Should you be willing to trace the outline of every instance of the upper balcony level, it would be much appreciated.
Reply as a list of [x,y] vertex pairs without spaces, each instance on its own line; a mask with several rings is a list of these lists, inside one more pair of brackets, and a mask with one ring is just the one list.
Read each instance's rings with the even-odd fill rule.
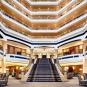
[[14,54],[6,54],[6,61],[9,62],[15,62],[28,63],[29,62],[29,58],[26,56]]
[[[6,61],[15,62],[28,63],[29,61],[29,57],[21,55],[13,54],[5,54],[6,56]],[[0,59],[1,61],[4,56],[4,53],[1,49],[0,52]]]
[[[78,27],[87,23],[86,21],[87,21],[86,17],[87,18],[87,14],[83,14],[81,17],[79,17],[74,20],[71,21],[70,23],[66,23],[66,24],[64,24],[64,26],[62,26],[59,28],[56,29],[56,30],[54,29],[54,30],[51,29],[51,30],[48,30],[49,29],[49,27],[47,27],[47,30],[46,29],[44,30],[44,28],[39,27],[40,28],[40,30],[38,29],[38,30],[33,30],[33,28],[30,27],[28,27],[22,23],[19,22],[19,21],[16,21],[7,15],[2,13],[0,13],[1,15],[0,17],[1,17],[1,20],[4,24],[7,25],[8,27],[11,27],[12,29],[14,29],[14,30],[19,30],[20,33],[22,29],[24,31],[26,30],[26,32],[33,32],[33,33],[39,33],[40,32],[40,33],[56,33],[62,30],[63,34],[65,29],[65,30],[66,33],[66,30],[72,26],[72,28],[71,29],[74,29],[74,25],[75,27]],[[12,26],[12,25],[14,25]],[[14,26],[14,27],[13,27]]]
[[[49,11],[47,10],[53,11],[61,9],[63,6],[70,2],[70,0],[66,0],[52,1],[36,1],[38,2],[34,1],[36,2],[29,0],[17,0],[18,2],[22,4],[28,9],[35,11]],[[80,0],[78,0],[78,1],[79,1]]]
[[[85,25],[84,27],[80,28],[77,29],[77,30],[74,30],[75,31],[69,32],[70,33],[64,34],[63,36],[58,36],[57,37],[55,36],[55,38],[53,36],[39,36],[40,37],[30,36],[30,35],[27,35],[27,36],[24,33],[20,33],[18,31],[12,31],[12,29],[5,27],[2,25],[2,30],[3,30],[3,32],[5,32],[6,34],[12,36],[12,37],[15,36],[15,37],[18,37],[15,39],[20,38],[23,41],[23,43],[26,43],[29,42],[27,45],[29,45],[29,43],[32,43],[34,45],[34,43],[38,43],[39,46],[39,43],[53,43],[56,44],[59,43],[58,46],[67,42],[68,41],[78,40],[78,39],[81,39],[81,37],[83,37],[83,35],[82,34],[86,32],[86,27],[87,27],[87,25]],[[12,38],[12,39],[11,39],[11,37],[7,37],[7,39],[16,40]],[[59,43],[59,42],[62,42],[62,43]],[[77,35],[78,37],[76,37]],[[69,38],[71,38],[70,40]],[[80,36],[80,35],[82,35]],[[73,38],[72,38],[73,37]],[[75,37],[75,38],[74,37]],[[18,41],[18,40],[17,40]],[[64,41],[64,42],[63,42]],[[31,44],[30,44],[31,45]],[[37,45],[37,44],[36,45]]]
[[[25,8],[25,6],[16,1],[14,1],[14,3],[12,3],[11,2],[9,3],[9,2],[6,3],[6,1],[3,0],[2,2],[4,4],[7,6],[8,3],[12,7],[16,8],[17,10],[21,11],[21,13],[25,14],[26,16],[32,17],[32,15],[49,15],[50,16],[50,15],[56,15],[56,16],[59,16],[59,15],[61,16],[62,15],[64,14],[70,10],[74,7],[80,4],[82,1],[75,2],[75,0],[70,1],[68,4],[63,6],[64,7],[56,11],[50,11],[48,10],[48,11],[44,11],[42,10],[40,11],[40,10],[37,10],[37,11],[32,11],[26,8]],[[39,9],[41,9],[39,8]],[[11,3],[11,4],[10,3]],[[3,6],[3,5],[2,5]],[[57,15],[58,14],[58,15]]]
[[[45,2],[49,1],[54,2],[54,1],[58,1],[59,0],[30,0],[33,2],[44,2],[45,1]],[[60,1],[61,1],[62,0],[60,0]]]
[[[1,62],[2,58],[6,58],[6,63],[7,61],[10,62],[18,62],[25,63],[23,62],[28,63],[29,61],[30,55],[29,57],[30,53],[30,47],[25,45],[18,42],[13,41],[9,40],[4,41],[6,40],[3,39],[0,39],[0,60]],[[0,31],[1,32],[1,28]],[[0,33],[0,34],[1,34],[2,33]],[[20,37],[20,36],[19,35],[19,37]]]
[[[2,6],[3,8],[2,8],[5,12],[5,14],[6,14],[10,17],[15,19],[20,22],[25,22],[22,24],[24,24],[30,28],[31,26],[33,30],[34,28],[38,29],[42,29],[40,28],[47,29],[51,29],[51,30],[58,27],[65,25],[65,22],[71,22],[69,21],[75,19],[75,18],[80,16],[86,12],[85,8],[86,9],[87,9],[86,7],[86,3],[85,5],[83,5],[85,2],[79,6],[78,5],[78,9],[76,8],[74,11],[67,12],[69,13],[64,16],[54,20],[50,19],[52,20],[47,19],[43,19],[37,20],[39,19],[35,20],[37,19],[32,19],[28,17],[24,16],[26,15],[21,14],[21,12],[20,12],[15,9],[16,10],[12,13],[8,13],[11,12],[13,9],[14,11],[14,8],[10,8],[10,6],[7,13],[7,10],[4,10],[8,8],[6,7],[3,7],[3,6],[2,4],[1,8]],[[79,12],[76,11],[79,10],[80,9],[81,9]],[[8,4],[4,5],[4,6],[6,6]],[[81,8],[83,7],[84,7],[82,10]],[[74,17],[72,16],[75,15]],[[53,23],[48,23],[51,22]],[[67,20],[66,18],[67,16]]]
[[64,64],[68,65],[68,64],[72,65],[73,63],[76,64],[77,63],[78,64],[82,64],[84,56],[82,55],[84,54],[72,54],[70,55],[63,56],[56,58],[59,60],[60,64],[61,64],[65,65]]
[[75,63],[80,64],[82,64],[83,60],[84,57],[87,56],[87,51],[85,51],[85,54],[81,53],[79,54],[75,54],[65,55],[57,58],[58,61],[59,59],[60,64],[64,64],[62,65],[67,64],[65,65],[71,64],[72,66],[73,62],[75,65]]

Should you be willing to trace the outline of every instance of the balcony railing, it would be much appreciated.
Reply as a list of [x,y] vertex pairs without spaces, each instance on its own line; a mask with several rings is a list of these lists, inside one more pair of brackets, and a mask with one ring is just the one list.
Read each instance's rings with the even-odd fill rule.
[[[14,33],[14,37],[15,35],[21,38],[21,37],[25,37],[27,41],[34,42],[32,41],[38,42],[40,42],[36,40],[38,39],[33,39],[36,37],[32,36],[28,35],[30,36],[28,36],[24,34],[21,34],[23,33],[16,31],[16,33],[14,29],[14,32],[13,29],[11,29],[11,28],[6,26],[6,24],[5,26],[3,22],[1,25],[1,26],[5,28],[6,28],[7,31],[11,30],[12,31],[12,33]],[[59,39],[59,41],[64,40],[69,37],[74,36],[80,33],[80,32],[84,32],[83,29],[85,30],[85,26],[83,27],[80,28],[80,27],[76,29],[74,30],[76,31],[71,32],[66,34],[61,37],[61,35],[59,36],[55,36],[56,39],[54,40],[50,41],[52,42],[53,41],[58,42],[57,38],[58,40],[58,38],[62,38],[63,39]],[[48,38],[48,36],[45,37],[41,36],[43,37],[38,38],[40,37],[37,38],[41,41],[41,38]],[[53,36],[49,36],[51,38],[53,38]],[[47,41],[49,41],[48,39]],[[16,35],[16,34],[17,34],[18,35]]]
[[[37,8],[33,8],[33,9],[28,6],[27,8],[27,5],[24,5],[23,3],[24,7],[25,7],[31,11],[55,11],[59,9],[50,9],[52,8],[48,9],[42,9],[38,8],[37,10]],[[47,2],[42,3],[43,2],[37,2],[39,3],[35,2],[31,2],[30,0],[27,2],[30,4],[32,4],[32,6],[35,5],[48,5]],[[57,6],[57,2],[48,2],[50,5],[54,5]],[[22,4],[20,1],[19,0],[16,0],[12,2],[17,2],[15,3],[20,4],[20,2],[22,6]],[[8,0],[4,0],[9,3],[9,4],[14,6],[15,5],[9,2],[11,1]],[[21,8],[17,8],[20,10],[21,12]],[[28,0],[26,0],[26,1],[27,1]],[[62,7],[63,7],[63,6],[62,5]]]
[[29,60],[30,59],[26,56],[14,54],[6,54],[6,59],[7,61],[18,62],[28,62]]
[[[61,9],[58,10],[59,13],[60,13],[59,15],[61,16],[58,16],[56,15],[57,16],[57,19],[59,17],[62,16],[62,13],[65,8],[67,7],[67,11],[71,10],[73,7],[70,4],[71,4],[73,1],[72,1],[68,4],[66,6],[61,7]],[[35,10],[34,8],[33,11],[36,11],[37,12],[37,11],[42,11],[43,12],[43,11],[52,11],[53,12],[54,10],[51,10],[51,9],[42,9],[40,10],[40,9],[37,9]],[[22,4],[19,3],[19,5],[21,5],[22,7],[24,7],[25,9],[28,10],[28,8],[25,6],[25,7]],[[28,11],[29,12],[29,14],[26,14],[26,16],[27,16],[33,19],[34,17],[31,17],[29,16],[30,13],[33,13]],[[52,19],[56,17],[49,17],[44,19]],[[44,18],[38,17],[38,19],[43,19]],[[68,6],[70,5],[71,7]],[[46,14],[46,12],[45,13]],[[77,3],[78,4],[78,3]],[[26,7],[26,8],[25,8]],[[56,12],[57,13],[57,12]],[[60,12],[61,12],[61,13]],[[47,14],[48,15],[48,14]]]
[[83,59],[84,55],[82,54],[70,54],[72,55],[67,55],[59,57],[58,58],[59,62],[62,63],[66,63],[75,62],[79,62],[83,61]]
[[[53,12],[53,9],[52,11],[51,14],[53,14],[54,13],[54,16],[55,14],[59,14],[60,12],[63,12],[63,10],[67,7],[68,7],[67,9],[68,12],[70,10],[74,7],[71,6],[71,7],[69,7],[70,5],[73,2],[73,0],[69,3],[69,6],[68,5],[63,7],[63,8],[55,12]],[[41,13],[42,15],[43,12],[41,8],[41,12],[39,10],[36,10],[36,12],[33,12],[31,10],[26,9],[23,5],[19,3],[20,7],[23,7],[27,12],[29,12],[29,14],[35,14],[36,15],[38,13],[38,16]],[[50,9],[48,9],[49,12],[44,11],[45,14],[47,13],[47,16],[49,14],[50,11]],[[8,4],[12,6],[12,4],[10,4],[7,0],[5,0]],[[16,9],[20,11],[23,11],[23,9],[20,8],[20,9]],[[77,5],[78,5],[79,2],[78,3],[76,1]],[[25,15],[29,17],[29,15]],[[14,1],[17,2],[17,1]],[[68,9],[68,8],[70,8]],[[81,3],[81,2],[80,3]],[[35,11],[35,10],[34,10]],[[37,12],[38,11],[38,12]]]
[[[32,31],[35,30],[55,30],[53,29],[55,28],[46,27],[43,27],[33,28],[28,25],[27,25],[24,23],[17,20],[14,20],[16,19],[10,16],[6,13],[2,11],[1,10],[1,14],[2,14],[7,17],[13,20],[14,21],[18,22],[18,24],[21,24],[27,28],[28,28]],[[87,16],[87,12],[82,13],[79,17],[74,18],[74,19],[67,22],[61,26],[56,28],[55,27],[56,30],[59,28],[65,27],[64,26],[69,24],[70,23],[74,22],[75,21],[79,21],[77,19],[81,20],[82,17]],[[79,27],[79,26],[78,25],[78,27]],[[32,29],[33,29],[34,30],[32,30]],[[38,31],[36,31],[36,32],[37,32]]]
[[[46,1],[52,1],[50,2],[59,1],[57,0],[29,0],[35,2],[43,1],[41,2]],[[20,0],[18,0],[18,1],[19,1]]]

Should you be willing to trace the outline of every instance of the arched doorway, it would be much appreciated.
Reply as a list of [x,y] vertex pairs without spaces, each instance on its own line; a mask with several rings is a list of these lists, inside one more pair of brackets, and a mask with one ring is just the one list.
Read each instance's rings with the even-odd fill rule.
[[47,58],[47,55],[42,55],[42,58]]

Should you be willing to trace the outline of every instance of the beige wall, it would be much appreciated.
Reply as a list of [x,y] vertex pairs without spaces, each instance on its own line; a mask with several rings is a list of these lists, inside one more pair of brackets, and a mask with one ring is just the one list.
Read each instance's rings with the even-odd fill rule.
[[[84,43],[81,41],[74,41],[76,42],[72,42],[64,45],[58,48],[58,54],[61,54],[57,56],[62,56],[63,54],[62,50],[63,52],[63,49],[65,49],[76,46],[81,45]],[[78,53],[78,50],[75,51]]]
[[85,57],[85,59],[83,63],[83,73],[87,73],[87,57]]
[[39,58],[42,58],[42,55],[47,55],[47,58],[50,58],[50,55],[54,55],[54,58],[57,58],[58,50],[59,49],[52,48],[48,47],[50,48],[47,47],[47,48],[40,47],[42,48],[34,48],[33,51],[33,56],[36,55],[38,55]]
[[84,42],[83,40],[84,46],[83,45],[84,50],[83,51],[84,55],[83,64],[83,73],[87,73],[87,55],[85,55],[85,53],[87,45],[87,40],[85,40]]
[[15,42],[11,41],[7,41],[7,44],[13,46],[18,47],[24,49],[26,49],[27,54],[30,54],[30,48],[28,46]]

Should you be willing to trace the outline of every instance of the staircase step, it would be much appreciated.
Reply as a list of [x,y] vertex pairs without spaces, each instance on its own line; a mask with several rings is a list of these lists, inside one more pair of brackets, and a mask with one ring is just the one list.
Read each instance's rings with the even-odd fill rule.
[[41,58],[43,59],[39,59],[37,63],[36,61],[36,65],[35,63],[31,71],[27,80],[27,82],[61,82],[61,79],[57,70],[55,66],[55,64],[53,64],[51,60],[46,58]]

